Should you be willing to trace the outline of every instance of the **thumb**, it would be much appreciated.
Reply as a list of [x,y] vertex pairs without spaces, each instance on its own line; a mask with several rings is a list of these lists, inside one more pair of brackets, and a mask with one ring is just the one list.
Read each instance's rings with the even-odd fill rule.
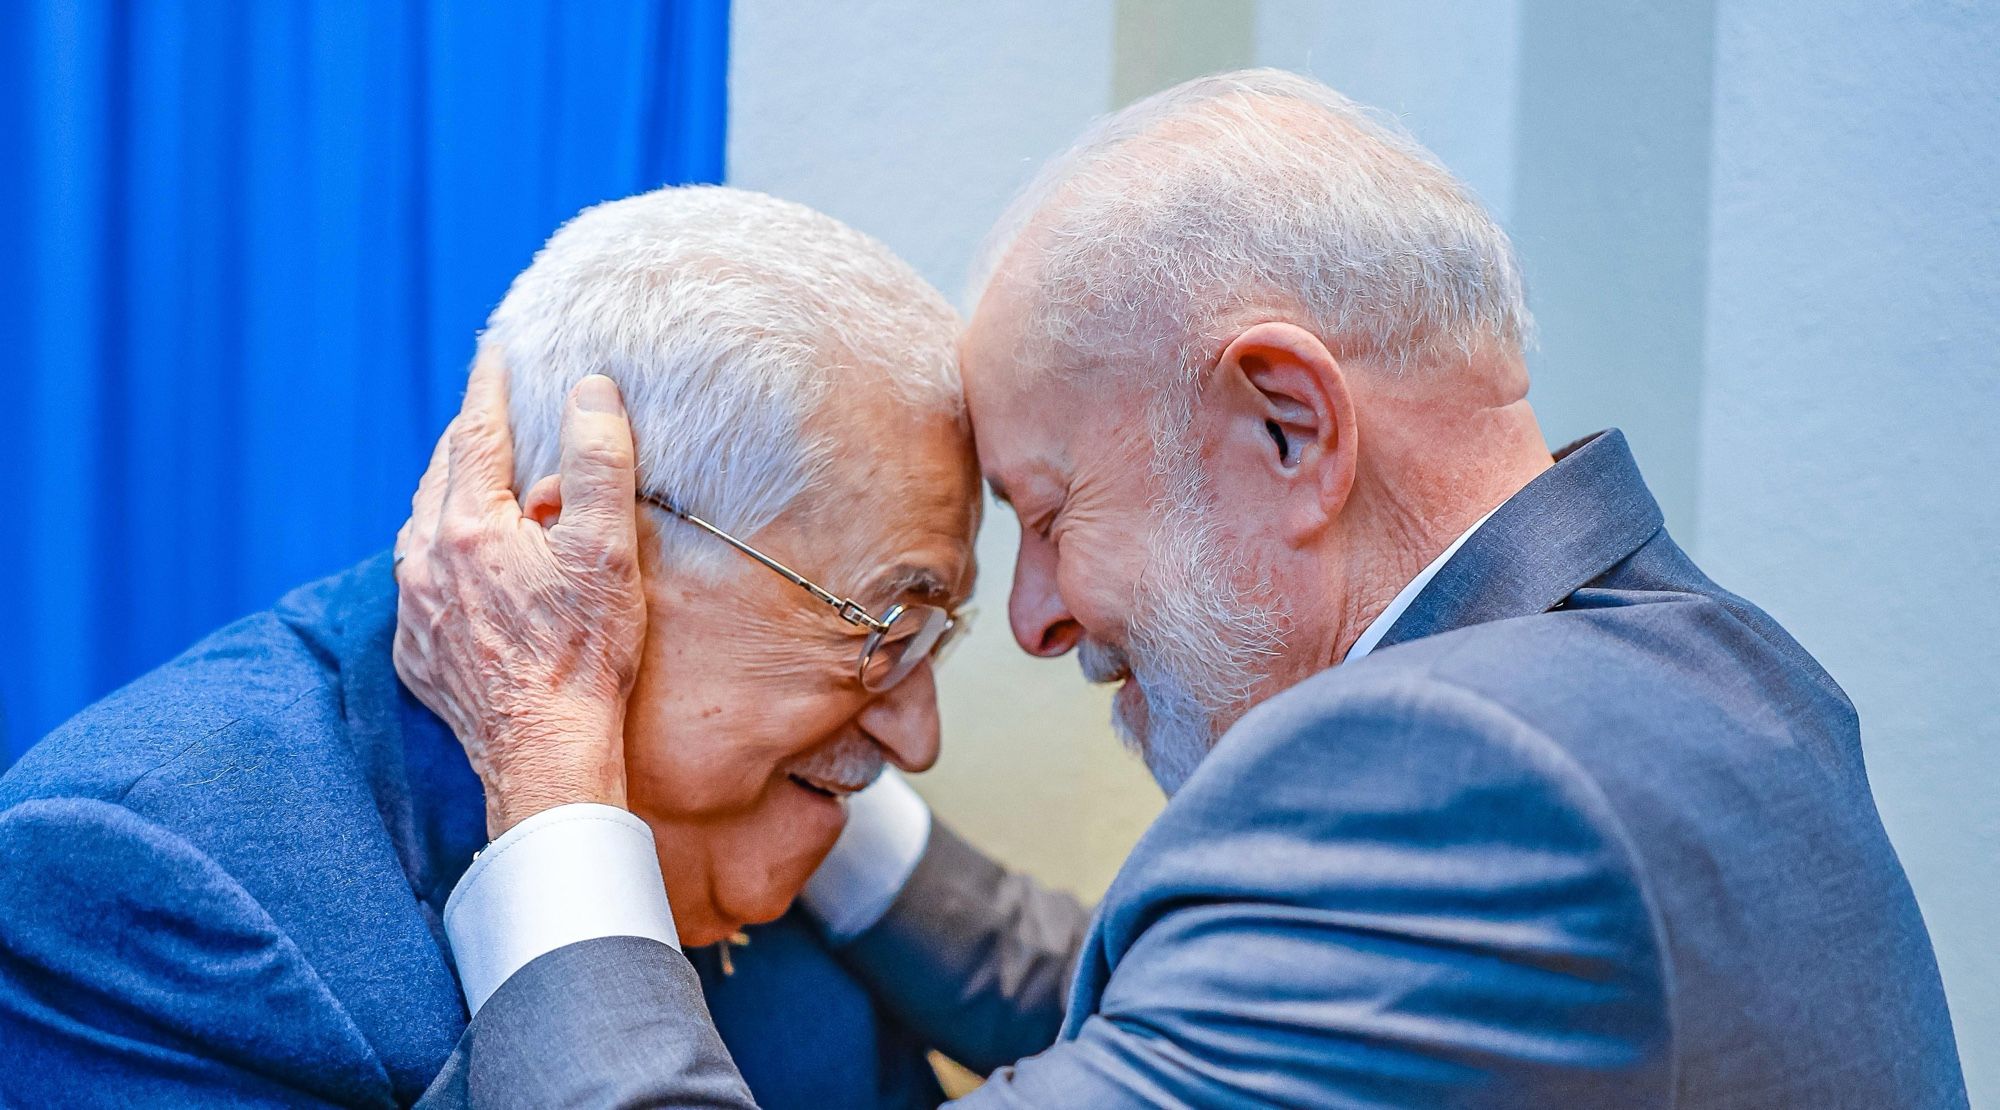
[[596,565],[609,556],[629,556],[636,551],[635,499],[636,495],[635,449],[626,411],[616,385],[604,375],[590,375],[581,380],[568,397],[561,430],[562,459],[560,464],[561,516],[548,535],[552,545],[574,558]]

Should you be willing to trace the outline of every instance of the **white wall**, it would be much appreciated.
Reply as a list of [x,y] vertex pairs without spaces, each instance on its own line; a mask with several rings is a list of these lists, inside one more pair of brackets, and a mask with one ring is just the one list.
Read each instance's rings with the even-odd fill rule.
[[1473,5],[1454,0],[1263,0],[1257,6],[1256,63],[1315,75],[1354,99],[1401,120],[1494,211],[1504,216],[1514,209],[1515,100],[1511,93],[1517,77],[1519,0],[1487,0]]
[[1712,575],[1769,609],[1828,667],[1858,705],[1875,797],[1922,904],[1944,975],[1975,1105],[2000,1106],[2000,491],[2000,8],[1993,5],[1823,3],[1818,0],[1722,0],[1718,3],[1706,379],[1701,408],[1700,554]]
[[1706,246],[1710,21],[1705,0],[1662,5],[1613,3],[1582,5],[1554,0],[1264,0],[1258,6],[1257,62],[1312,74],[1356,99],[1396,117],[1479,195],[1517,241],[1543,337],[1530,355],[1536,410],[1555,445],[1613,424],[1625,430],[1676,535],[1688,541],[1695,527],[1695,453],[1704,297],[1701,268]]

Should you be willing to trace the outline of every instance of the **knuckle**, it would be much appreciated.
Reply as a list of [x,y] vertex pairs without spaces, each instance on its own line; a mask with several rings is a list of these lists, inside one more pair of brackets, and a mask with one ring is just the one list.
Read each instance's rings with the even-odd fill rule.
[[468,556],[476,553],[481,544],[482,530],[473,522],[457,517],[448,518],[440,527],[437,545],[449,555]]
[[469,465],[484,461],[496,451],[494,424],[483,417],[462,417],[463,424],[455,428],[452,435],[450,455],[454,470],[461,470]]
[[414,690],[418,689],[426,684],[426,675],[422,657],[416,650],[415,646],[399,637],[394,646],[392,656],[395,668],[404,684]]
[[599,434],[588,437],[577,443],[572,453],[572,459],[576,462],[599,468],[627,467],[631,465],[632,449],[629,443],[608,435]]
[[593,588],[607,578],[613,581],[626,578],[639,570],[639,558],[628,537],[620,532],[617,521],[586,511],[575,511],[566,519],[573,525],[558,537],[557,542],[564,560],[576,573],[590,576]]
[[484,412],[477,410],[459,412],[450,423],[449,433],[455,445],[464,446],[475,442],[486,433],[491,422]]
[[639,563],[636,552],[623,545],[614,545],[603,552],[600,561],[601,570],[614,579],[627,579],[639,571]]

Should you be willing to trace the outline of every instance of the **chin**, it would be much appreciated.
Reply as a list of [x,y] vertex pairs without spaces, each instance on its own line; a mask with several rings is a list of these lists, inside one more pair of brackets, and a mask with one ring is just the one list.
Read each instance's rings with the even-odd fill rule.
[[680,919],[680,915],[676,913],[676,928],[680,944],[683,949],[694,949],[723,942],[739,931],[746,922],[739,924],[728,924],[715,917],[706,917],[697,922],[685,922]]
[[779,919],[791,909],[815,869],[833,845],[836,836],[817,837],[776,859],[744,859],[723,865],[734,869],[714,875],[714,903],[689,922],[682,922],[676,907],[676,921],[684,945],[710,944],[725,939],[745,927],[763,924]]
[[724,941],[745,927],[767,923],[783,916],[790,908],[803,885],[803,880],[782,890],[733,892],[726,906],[709,907],[699,914],[691,914],[684,921],[678,908],[675,909],[675,924],[683,948],[704,946]]
[[[802,877],[798,883],[759,889],[729,888],[717,889],[714,903],[692,908],[685,914],[679,905],[673,906],[676,929],[683,948],[699,947],[724,941],[746,927],[767,923],[783,916],[791,907],[804,883]],[[718,877],[726,884],[726,877]]]
[[[845,805],[780,779],[753,812],[731,821],[726,828],[696,831],[684,828],[669,834],[656,826],[677,932],[684,948],[720,943],[745,927],[775,921],[788,911],[845,826]],[[677,873],[667,867],[678,860],[683,865]]]

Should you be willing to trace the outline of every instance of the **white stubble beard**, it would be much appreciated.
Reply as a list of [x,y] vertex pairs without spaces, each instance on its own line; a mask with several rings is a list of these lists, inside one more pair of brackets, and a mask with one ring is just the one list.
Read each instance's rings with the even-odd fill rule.
[[1137,751],[1164,792],[1171,798],[1193,774],[1231,724],[1242,715],[1282,647],[1289,610],[1271,595],[1268,578],[1257,573],[1248,553],[1228,540],[1211,510],[1212,502],[1198,466],[1186,458],[1161,463],[1170,472],[1148,564],[1138,583],[1126,651],[1087,639],[1078,652],[1086,677],[1098,682],[1121,671],[1129,671],[1141,697],[1118,699],[1112,724],[1127,747]]

